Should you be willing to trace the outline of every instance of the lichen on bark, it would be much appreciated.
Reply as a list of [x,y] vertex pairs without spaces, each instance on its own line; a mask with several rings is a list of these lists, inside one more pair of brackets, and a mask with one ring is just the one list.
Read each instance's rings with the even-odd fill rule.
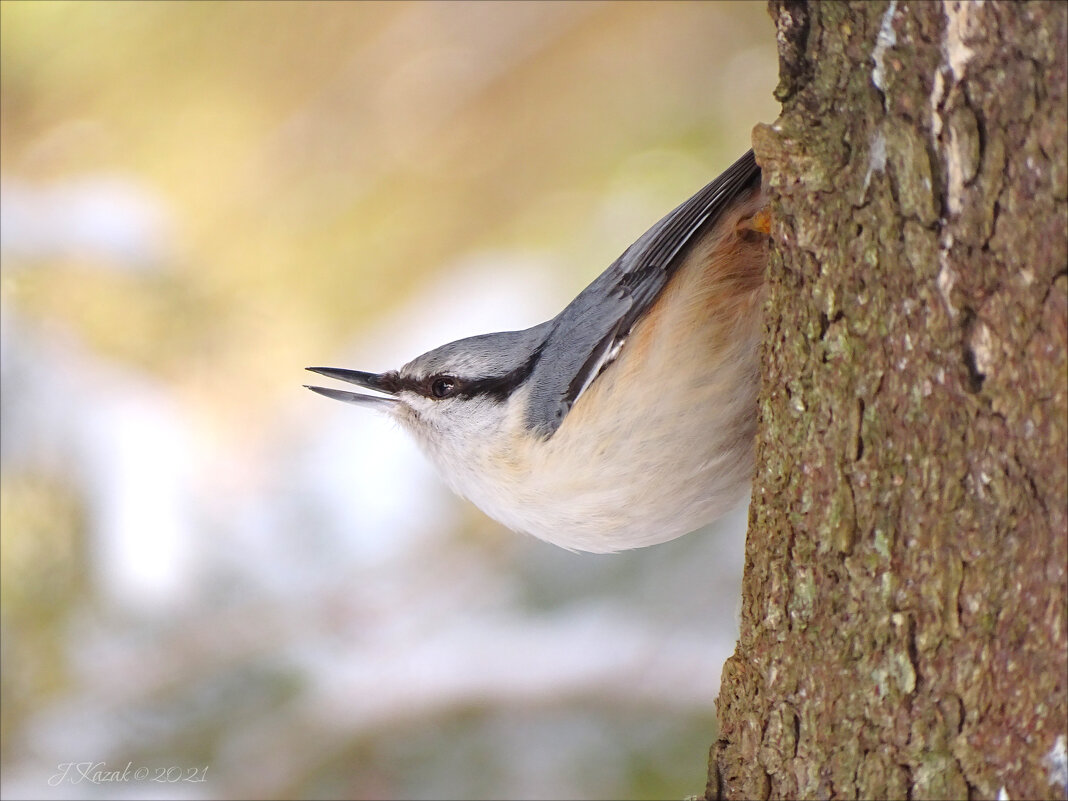
[[740,642],[725,666],[719,702],[720,736],[710,756],[709,798],[971,798],[1064,796],[1047,758],[1068,726],[1068,466],[1068,61],[1068,3],[821,3],[771,2],[779,33],[781,118],[754,131],[754,146],[770,190],[774,245],[769,267],[758,456],[747,546]]

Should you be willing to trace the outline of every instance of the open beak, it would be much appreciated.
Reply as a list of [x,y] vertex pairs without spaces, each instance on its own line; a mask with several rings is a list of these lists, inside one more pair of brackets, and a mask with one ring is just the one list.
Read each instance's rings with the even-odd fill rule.
[[[392,391],[383,387],[380,374],[370,373],[339,368],[309,367],[308,370],[318,374],[389,395],[394,395]],[[381,411],[386,411],[399,400],[395,398],[332,389],[315,386],[303,385],[307,388],[326,397],[358,405],[375,408]]]

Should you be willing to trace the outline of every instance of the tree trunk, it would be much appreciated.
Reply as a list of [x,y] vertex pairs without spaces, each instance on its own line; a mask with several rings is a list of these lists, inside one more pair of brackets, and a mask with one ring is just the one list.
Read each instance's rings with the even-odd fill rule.
[[756,154],[770,188],[774,246],[770,261],[758,454],[747,546],[740,639],[724,670],[719,700],[720,740],[712,747],[708,798],[1039,798],[1065,796],[1068,650],[1068,467],[1068,123],[1066,119],[1068,3],[801,3],[772,1],[770,10],[779,30],[782,117],[754,132]]

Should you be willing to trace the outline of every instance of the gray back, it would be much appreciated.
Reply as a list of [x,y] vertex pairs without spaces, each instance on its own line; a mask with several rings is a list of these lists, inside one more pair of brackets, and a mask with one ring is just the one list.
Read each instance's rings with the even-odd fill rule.
[[709,229],[738,196],[760,183],[760,171],[752,152],[748,152],[721,175],[654,225],[583,291],[554,319],[536,328],[548,327],[529,380],[532,390],[527,417],[527,426],[542,436],[549,437],[556,431],[579,396],[614,356],[614,351],[647,309],[653,304],[684,258],[688,246],[703,232]]

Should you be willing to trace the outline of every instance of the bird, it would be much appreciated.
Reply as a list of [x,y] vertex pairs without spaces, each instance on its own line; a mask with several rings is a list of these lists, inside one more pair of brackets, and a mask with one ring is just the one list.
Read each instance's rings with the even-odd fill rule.
[[760,170],[751,149],[710,183],[658,221],[552,319],[526,329],[482,334],[447,343],[419,356],[398,369],[377,373],[331,367],[308,367],[314,373],[354,385],[375,394],[304,385],[318,394],[386,414],[411,434],[449,487],[508,528],[575,551],[609,553],[662,543],[702,528],[740,504],[751,482],[760,380],[759,350],[770,225]]

